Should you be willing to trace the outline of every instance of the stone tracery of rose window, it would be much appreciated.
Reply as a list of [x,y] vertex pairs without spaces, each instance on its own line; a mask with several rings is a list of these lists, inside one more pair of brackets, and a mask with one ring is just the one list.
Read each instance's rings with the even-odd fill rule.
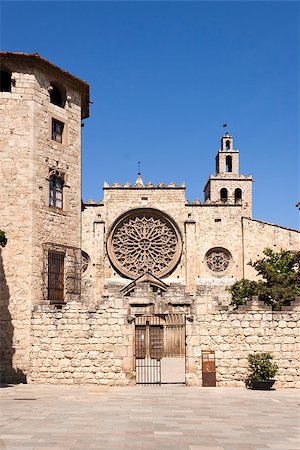
[[172,222],[163,214],[152,210],[148,211],[144,211],[129,212],[114,228],[110,236],[108,247],[109,252],[112,262],[121,273],[131,278],[135,278],[147,272],[159,277],[164,276],[172,270],[179,260],[181,249],[181,242],[179,234]]
[[228,251],[224,249],[216,248],[215,249],[211,249],[206,256],[206,261],[207,265],[212,271],[217,272],[221,272],[225,271],[228,267],[230,262],[230,255]]

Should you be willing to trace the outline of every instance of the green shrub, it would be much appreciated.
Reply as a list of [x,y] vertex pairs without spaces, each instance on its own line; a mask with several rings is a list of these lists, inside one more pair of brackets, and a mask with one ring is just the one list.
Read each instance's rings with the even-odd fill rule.
[[260,353],[248,354],[249,372],[249,376],[248,374],[247,380],[254,381],[262,381],[266,380],[273,379],[277,372],[278,372],[278,368],[277,364],[272,362],[273,356],[269,353],[264,352]]

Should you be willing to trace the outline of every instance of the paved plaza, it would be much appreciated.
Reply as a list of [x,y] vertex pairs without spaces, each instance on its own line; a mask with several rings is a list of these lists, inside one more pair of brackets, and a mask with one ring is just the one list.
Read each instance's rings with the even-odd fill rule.
[[35,385],[16,385],[0,388],[0,448],[15,450],[44,449],[144,449],[211,450],[299,450],[299,391],[295,390],[253,391],[236,388],[207,388],[170,385],[153,387],[118,387]]

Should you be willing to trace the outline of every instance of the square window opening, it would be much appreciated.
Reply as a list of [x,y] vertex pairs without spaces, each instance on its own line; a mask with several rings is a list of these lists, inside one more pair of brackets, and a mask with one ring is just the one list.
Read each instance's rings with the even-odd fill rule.
[[53,140],[59,143],[63,143],[63,137],[64,123],[59,121],[55,119],[52,119],[52,127],[51,136],[52,140]]

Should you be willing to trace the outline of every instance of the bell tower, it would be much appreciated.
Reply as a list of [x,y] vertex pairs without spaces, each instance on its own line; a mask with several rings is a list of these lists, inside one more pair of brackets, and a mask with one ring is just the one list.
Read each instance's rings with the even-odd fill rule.
[[221,145],[216,156],[216,174],[210,176],[204,188],[205,203],[219,204],[225,206],[238,206],[242,208],[243,215],[247,217],[252,217],[252,176],[248,175],[241,175],[239,172],[239,151],[233,147],[233,137],[227,132],[221,137]]
[[221,139],[221,147],[216,157],[216,174],[227,174],[228,176],[237,175],[239,174],[239,152],[233,148],[233,137],[226,133]]

